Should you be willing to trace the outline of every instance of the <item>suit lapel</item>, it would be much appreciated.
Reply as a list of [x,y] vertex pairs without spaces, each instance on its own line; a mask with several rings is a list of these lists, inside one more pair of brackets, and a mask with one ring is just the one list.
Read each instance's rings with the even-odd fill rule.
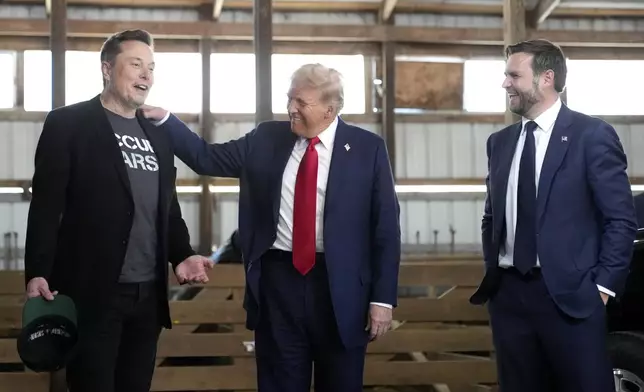
[[562,104],[558,117],[553,128],[540,174],[538,186],[537,205],[537,222],[539,222],[541,217],[545,210],[546,203],[550,192],[552,182],[557,171],[561,165],[568,150],[569,143],[566,132],[571,123],[571,115],[570,111],[566,106]]
[[105,145],[108,150],[108,156],[112,159],[119,178],[129,196],[132,197],[132,193],[129,179],[121,150],[119,146],[114,132],[100,100],[100,95],[98,95],[91,100],[92,105],[91,106],[93,112],[90,118],[96,121],[97,142],[101,145]]
[[344,146],[349,142],[350,133],[347,124],[339,117],[334,141],[326,188],[324,212],[324,219],[326,219],[327,213],[334,205],[337,201],[342,199],[342,195],[339,190],[342,188],[347,171],[350,155]]
[[[513,126],[506,139],[501,141],[501,152],[498,156],[497,167],[498,168],[495,177],[495,183],[492,185],[495,190],[495,196],[493,202],[496,213],[505,216],[506,199],[508,182],[512,163],[516,149],[516,145],[522,129],[522,123],[520,122]],[[499,231],[503,224],[504,219],[497,219],[497,228]]]
[[273,211],[274,222],[278,223],[281,194],[282,179],[285,167],[290,157],[295,144],[298,138],[289,128],[282,132],[279,132],[278,141],[274,144],[273,157],[273,162],[275,163],[272,167],[271,176],[269,180],[271,191]]

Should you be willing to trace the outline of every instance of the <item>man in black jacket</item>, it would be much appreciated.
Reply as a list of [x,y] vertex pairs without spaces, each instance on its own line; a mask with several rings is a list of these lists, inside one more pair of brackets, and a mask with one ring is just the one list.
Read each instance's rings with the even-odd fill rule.
[[139,108],[144,102],[153,83],[154,62],[151,37],[146,31],[134,30],[115,34],[105,42],[101,51],[101,64],[104,86],[103,92],[91,100],[53,110],[47,116],[37,148],[26,239],[25,271],[28,297],[42,296],[50,300],[58,292],[69,296],[75,301],[78,311],[79,344],[77,354],[66,369],[70,392],[149,392],[155,363],[157,341],[162,327],[171,328],[168,301],[168,261],[180,283],[207,282],[206,270],[213,265],[207,258],[196,255],[189,243],[189,233],[182,217],[175,190],[176,172],[171,145],[162,132],[150,131],[151,124],[140,114]]

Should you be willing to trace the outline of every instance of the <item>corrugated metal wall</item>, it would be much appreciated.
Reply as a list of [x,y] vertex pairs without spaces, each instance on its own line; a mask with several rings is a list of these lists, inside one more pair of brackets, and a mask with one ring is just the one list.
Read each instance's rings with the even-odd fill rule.
[[[436,123],[427,124],[399,123],[396,130],[397,146],[397,174],[399,178],[427,178],[434,179],[483,178],[486,173],[485,141],[492,132],[502,128],[502,124]],[[438,230],[438,242],[445,244],[451,242],[450,225],[456,230],[454,241],[460,244],[479,244],[479,227],[482,210],[482,195],[445,196],[441,199],[433,198],[429,200],[401,200],[402,208],[401,222],[404,242],[411,243],[432,244],[434,240],[434,230]],[[41,123],[14,123],[0,122],[0,179],[30,179],[33,171],[33,155],[40,131]],[[638,153],[644,146],[644,124],[617,124],[616,128],[630,160],[629,175],[633,177],[644,177],[644,156]],[[25,202],[0,202],[0,232],[17,231],[20,235],[20,240],[24,241],[24,230],[28,208]],[[237,226],[237,204],[230,197],[222,196],[217,208],[215,222],[220,233],[225,236]],[[222,142],[241,136],[252,129],[253,123],[218,123],[214,132],[215,141]],[[181,202],[184,214],[194,240],[198,239],[198,199],[192,195],[181,195]],[[198,177],[177,159],[178,177],[188,179]],[[379,127],[374,124],[355,124],[378,133]],[[194,131],[198,130],[197,124],[189,124]]]
[[[400,123],[396,129],[397,175],[401,178],[481,178],[486,174],[485,141],[490,133],[501,128],[501,124],[436,123],[428,124]],[[403,241],[407,243],[433,244],[436,230],[438,243],[448,243],[452,240],[449,228],[455,229],[454,242],[462,244],[478,244],[483,199],[479,195],[426,200],[401,200]],[[33,169],[33,155],[42,124],[19,122],[14,123],[0,122],[0,179],[26,179],[31,177]],[[68,17],[72,19],[183,21],[198,20],[197,11],[173,9],[115,9],[69,7]],[[396,25],[460,27],[502,27],[502,18],[492,16],[464,16],[396,14]],[[615,19],[591,19],[580,21],[552,17],[543,25],[545,29],[574,29],[644,31],[644,20]],[[309,23],[362,24],[375,23],[374,16],[354,13],[324,13],[296,14],[275,12],[274,23]],[[644,125],[616,125],[630,159],[629,175],[644,177],[644,158],[637,152],[644,148]],[[28,204],[18,200],[0,202],[0,233],[15,231],[19,233],[19,246],[23,245]],[[237,226],[237,202],[223,196],[218,203],[215,222],[218,231],[225,237]],[[0,5],[0,18],[45,18],[44,6],[14,6]],[[181,196],[182,209],[194,241],[198,238],[198,201],[194,195]],[[252,129],[253,123],[216,123],[215,141],[224,141],[241,136]],[[240,12],[223,12],[221,20],[227,22],[252,22],[252,13]],[[196,178],[194,174],[178,161],[179,178]],[[378,124],[356,124],[375,132],[379,132]]]

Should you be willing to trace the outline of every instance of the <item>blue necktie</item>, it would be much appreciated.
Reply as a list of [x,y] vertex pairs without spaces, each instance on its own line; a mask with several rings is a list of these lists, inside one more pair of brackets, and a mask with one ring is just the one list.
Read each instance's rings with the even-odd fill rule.
[[517,224],[516,228],[513,259],[514,265],[522,274],[528,273],[532,268],[536,266],[537,254],[536,227],[536,192],[535,169],[535,141],[534,132],[538,125],[533,121],[528,121],[525,126],[526,134],[525,142],[520,162],[519,174],[517,192]]

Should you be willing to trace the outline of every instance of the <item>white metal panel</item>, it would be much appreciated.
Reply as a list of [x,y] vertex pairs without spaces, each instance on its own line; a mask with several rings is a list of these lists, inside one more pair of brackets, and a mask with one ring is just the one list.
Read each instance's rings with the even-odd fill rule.
[[[504,124],[434,123],[397,123],[396,130],[397,177],[402,178],[483,178],[487,172],[486,141],[490,134],[503,128]],[[43,123],[19,122],[0,122],[0,179],[31,179],[33,172],[33,158]],[[644,156],[638,153],[644,148],[644,124],[617,124],[615,127],[619,135],[629,160],[629,175],[636,177],[644,177]],[[253,122],[234,123],[218,122],[212,132],[213,141],[221,143],[238,138],[255,128]],[[194,179],[198,176],[179,160],[175,158],[179,179]],[[366,123],[354,125],[376,133],[380,133],[380,125]],[[196,133],[199,129],[199,125],[192,122],[189,126]]]
[[402,26],[433,27],[442,27],[449,28],[453,27],[468,28],[501,28],[504,19],[500,16],[488,15],[460,15],[438,14],[432,14],[396,13],[394,16],[395,24]]
[[0,5],[0,18],[21,18],[38,19],[42,19],[46,18],[46,13],[44,5]]
[[42,123],[24,122],[0,122],[0,179],[31,179],[34,167],[34,155],[36,147],[42,128]]
[[[0,203],[0,235],[9,232],[14,232],[18,233],[18,247],[24,247],[29,203],[21,201],[19,202],[6,202]],[[4,247],[4,244],[0,242],[0,247]],[[4,237],[0,237],[1,240]]]
[[644,19],[620,19],[598,18],[573,18],[549,17],[540,27],[540,29],[549,30],[581,30],[604,31],[644,31]]
[[[484,201],[482,197],[474,200],[404,200],[400,201],[401,209],[400,221],[403,244],[434,244],[434,231],[437,230],[437,242],[442,245],[451,243],[450,227],[454,229],[454,243],[459,244],[480,244],[480,226]],[[226,240],[237,227],[238,223],[238,202],[234,200],[219,200],[213,222],[219,230],[222,241]],[[187,216],[186,219],[194,219],[194,223],[190,221],[189,225],[191,237],[198,238],[198,214]]]
[[[195,179],[199,176],[195,173],[180,160],[176,156],[174,160],[175,162],[175,166],[177,169],[177,179]],[[188,127],[194,132],[198,134],[200,133],[200,128],[198,123],[187,123]]]
[[355,12],[337,13],[322,13],[300,12],[296,13],[288,12],[275,12],[273,16],[274,23],[285,23],[308,24],[324,24],[357,25],[364,25],[376,23],[376,17],[374,13],[359,13]]
[[196,248],[199,242],[199,204],[198,197],[192,195],[185,197],[179,197],[179,202],[183,218],[189,231],[191,245]]
[[[332,12],[328,13],[318,12],[281,12],[273,11],[273,23],[280,24],[284,23],[307,24],[331,24],[354,25],[363,25],[376,23],[375,15],[371,13],[347,12]],[[220,16],[220,21],[228,23],[253,23],[253,18],[252,11],[230,11],[224,10]]]
[[229,238],[233,231],[237,229],[238,225],[238,200],[217,200],[217,209],[215,213],[215,219],[213,219],[213,224],[218,226],[219,233],[221,237],[221,241],[224,242]]
[[504,127],[499,124],[441,123],[398,123],[396,129],[396,149],[397,155],[396,170],[398,178],[481,178],[485,175],[487,162],[485,147],[485,142],[490,134]]
[[68,19],[81,20],[109,20],[132,21],[195,21],[199,20],[199,12],[195,9],[187,9],[175,8],[177,9],[161,8],[157,9],[151,8],[99,7],[88,7],[68,6],[67,14]]
[[450,244],[452,240],[451,228],[454,230],[454,244],[480,244],[480,225],[484,201],[482,198],[475,200],[409,200],[401,201],[401,226],[402,242],[406,244],[434,244],[435,238],[437,244]]

